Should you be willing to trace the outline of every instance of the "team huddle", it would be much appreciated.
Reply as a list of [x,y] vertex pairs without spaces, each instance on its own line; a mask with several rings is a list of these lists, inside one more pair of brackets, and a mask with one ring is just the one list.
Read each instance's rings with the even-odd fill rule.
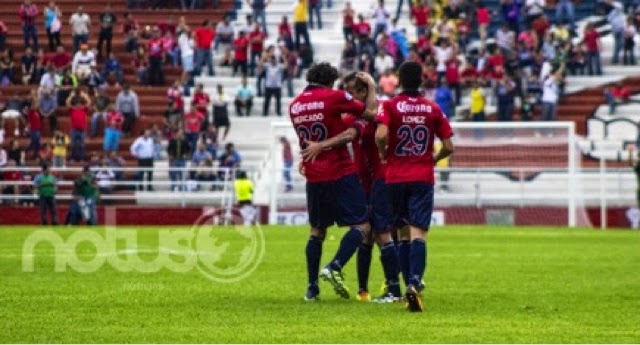
[[[290,117],[299,139],[303,157],[302,170],[306,178],[307,206],[311,232],[306,248],[308,283],[305,301],[317,300],[320,292],[318,280],[321,279],[331,284],[337,294],[346,299],[349,295],[341,270],[356,252],[359,289],[357,299],[372,300],[368,291],[368,278],[374,241],[379,246],[386,287],[384,293],[373,301],[384,303],[406,301],[409,311],[423,311],[422,293],[427,254],[426,235],[430,225],[433,206],[434,164],[453,153],[452,130],[446,117],[435,103],[423,97],[419,91],[422,81],[422,68],[418,63],[406,62],[399,67],[399,79],[403,92],[380,104],[376,98],[376,84],[367,73],[353,73],[343,78],[344,91],[332,89],[339,77],[337,69],[326,63],[316,64],[307,73],[308,87],[290,104]],[[338,250],[330,262],[321,269],[322,246],[327,228],[335,224],[350,227],[341,240]],[[441,140],[442,148],[434,155],[433,148],[435,136]],[[404,297],[400,284],[400,274],[405,285]]]

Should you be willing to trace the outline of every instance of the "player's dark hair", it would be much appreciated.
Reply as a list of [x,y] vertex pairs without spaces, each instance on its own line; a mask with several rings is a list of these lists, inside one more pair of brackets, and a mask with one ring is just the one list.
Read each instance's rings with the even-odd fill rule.
[[368,89],[368,85],[363,81],[361,79],[357,78],[357,72],[351,72],[343,78],[343,84],[345,85],[352,82],[356,82],[355,83],[354,85],[357,90],[366,90]]
[[328,87],[332,87],[334,83],[339,77],[338,70],[330,64],[326,62],[323,62],[312,66],[307,73],[306,79],[308,83],[312,84],[316,84]]
[[417,91],[422,83],[422,67],[419,63],[413,62],[403,62],[399,68],[399,82],[401,87],[406,91]]

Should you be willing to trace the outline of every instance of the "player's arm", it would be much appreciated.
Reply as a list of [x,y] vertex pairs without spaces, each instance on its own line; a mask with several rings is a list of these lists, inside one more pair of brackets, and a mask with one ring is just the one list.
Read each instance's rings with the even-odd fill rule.
[[388,134],[388,127],[386,124],[380,123],[377,127],[375,135],[375,140],[378,151],[382,161],[386,161],[387,152]]
[[350,128],[335,136],[320,142],[308,141],[310,140],[305,141],[306,147],[302,151],[302,157],[304,161],[309,161],[313,162],[322,151],[336,147],[342,146],[354,140],[358,135],[358,131],[354,128]]
[[369,121],[373,121],[377,114],[378,106],[376,96],[376,85],[373,79],[369,73],[361,72],[356,76],[367,84],[366,108],[362,116],[365,119]]
[[452,141],[451,138],[447,138],[442,140],[442,146],[438,153],[435,155],[434,160],[434,165],[438,163],[439,161],[448,157],[454,152],[454,146]]

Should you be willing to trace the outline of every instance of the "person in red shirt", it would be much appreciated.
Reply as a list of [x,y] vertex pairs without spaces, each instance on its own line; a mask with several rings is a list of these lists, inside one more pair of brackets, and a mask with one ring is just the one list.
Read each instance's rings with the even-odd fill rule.
[[[337,294],[343,298],[349,297],[341,271],[370,231],[367,214],[365,195],[356,173],[357,169],[344,142],[342,146],[322,152],[316,158],[302,163],[307,181],[307,203],[309,207],[310,236],[306,250],[307,257],[308,287],[305,300],[316,300],[319,294],[318,279],[319,277],[333,285]],[[318,142],[333,138],[346,130],[347,126],[342,119],[342,113],[349,113],[355,116],[373,119],[376,107],[375,83],[369,75],[363,73],[358,76],[367,81],[368,89],[366,104],[356,100],[350,94],[332,88],[334,83],[338,78],[338,72],[336,68],[327,63],[320,63],[311,67],[307,74],[308,85],[303,92],[293,99],[289,108],[290,118],[299,139],[300,148],[304,148],[308,141]],[[335,223],[350,226],[350,230],[344,235],[337,252],[332,261],[320,271],[320,266],[322,247],[327,228]]]
[[489,9],[486,7],[482,1],[479,1],[477,6],[476,15],[476,19],[478,26],[480,38],[483,43],[487,40],[487,29],[491,21]]
[[156,26],[152,32],[152,36],[147,43],[148,61],[147,81],[150,86],[159,86],[164,85],[163,60],[164,60],[163,40],[160,36],[160,31]]
[[182,84],[180,79],[176,79],[173,85],[168,89],[167,94],[168,100],[170,104],[172,101],[176,108],[180,113],[184,113],[184,106],[183,91]]
[[264,47],[264,41],[266,38],[266,34],[262,31],[259,23],[255,23],[253,31],[249,33],[250,49],[251,49],[250,56],[250,61],[249,65],[250,71],[250,76],[255,76],[255,69],[257,65],[257,61],[260,61]]
[[[407,226],[400,230],[399,239],[406,239],[407,231],[410,235],[410,257],[408,269],[403,266],[402,271],[408,271],[409,279],[405,296],[409,311],[422,311],[423,307],[420,292],[423,287],[422,281],[426,266],[426,234],[430,226],[433,207],[434,185],[435,180],[434,167],[437,162],[448,157],[454,151],[451,139],[453,132],[447,119],[436,103],[422,96],[419,90],[422,80],[421,76],[422,66],[412,62],[404,62],[399,69],[399,79],[404,92],[382,104],[375,119],[379,122],[375,137],[381,157],[387,161],[386,182],[393,207],[393,223],[404,220]],[[434,155],[434,137],[439,138],[442,143],[442,149]]]
[[212,53],[211,52],[212,44],[215,38],[215,31],[213,27],[213,22],[209,20],[205,20],[201,26],[194,30],[193,35],[195,46],[195,56],[194,75],[200,75],[202,71],[203,66],[207,66],[209,76],[214,76],[215,72],[214,70]]
[[369,23],[365,21],[364,15],[360,14],[358,16],[358,23],[357,23],[353,25],[353,29],[355,37],[359,39],[368,38],[371,34],[371,27]]
[[536,33],[538,38],[538,45],[537,49],[540,49],[542,45],[544,40],[543,39],[546,35],[546,33],[550,27],[550,23],[546,16],[546,15],[543,14],[537,18],[532,22],[531,26]]
[[185,139],[189,142],[189,146],[192,152],[195,150],[201,128],[205,118],[204,114],[197,110],[196,108],[192,107],[191,110],[184,115],[184,125]]
[[210,104],[210,98],[208,94],[204,90],[203,84],[198,84],[195,89],[191,104],[197,110],[206,117],[207,113],[208,113],[207,109]]
[[294,46],[291,26],[288,22],[288,16],[283,16],[281,21],[278,26],[278,41],[283,41],[289,50],[293,50]]
[[124,122],[124,118],[123,114],[116,110],[115,104],[111,104],[109,108],[108,114],[107,112],[105,133],[103,145],[104,150],[107,154],[112,151],[117,153],[119,145],[119,141],[122,136],[122,126]]
[[342,28],[345,41],[354,43],[354,21],[355,11],[353,10],[349,1],[345,2],[345,7],[342,12],[343,16],[343,24]]
[[89,115],[91,104],[91,100],[88,95],[76,89],[74,92],[78,97],[69,97],[66,105],[70,108],[69,110],[71,126],[71,159],[75,161],[83,161],[85,154],[85,135],[87,124],[87,118]]
[[233,41],[234,54],[233,71],[232,76],[235,76],[239,68],[243,76],[247,74],[249,40],[244,31],[245,30],[240,30],[237,38]]
[[621,81],[614,86],[605,90],[605,96],[609,105],[609,114],[611,115],[615,114],[617,106],[621,104],[629,103],[631,93],[629,89],[623,85]]
[[[398,252],[391,233],[394,225],[390,223],[392,206],[387,196],[385,179],[386,165],[381,159],[375,141],[375,135],[377,124],[373,121],[365,121],[350,115],[342,118],[351,127],[342,134],[319,143],[308,142],[307,147],[301,152],[304,160],[313,159],[325,150],[334,149],[342,145],[343,137],[353,138],[352,143],[354,159],[358,166],[358,174],[363,187],[368,197],[368,204],[370,211],[370,219],[372,230],[372,236],[367,237],[358,250],[357,265],[359,291],[358,295],[361,300],[370,300],[368,289],[368,277],[371,264],[372,245],[374,241],[378,244],[381,254],[381,260],[387,286],[388,292],[375,301],[380,302],[396,302],[402,299],[399,282],[399,261]],[[353,72],[343,78],[344,89],[357,100],[365,103],[368,92],[368,84],[357,78],[357,73]]]
[[41,138],[42,125],[41,120],[41,115],[38,109],[38,104],[34,101],[31,105],[27,111],[28,125],[30,136],[30,142],[28,147],[25,151],[32,151],[33,158],[37,158],[41,146],[40,142]]
[[71,66],[72,59],[70,55],[66,53],[64,48],[61,44],[59,47],[58,45],[56,52],[51,58],[51,63],[58,71],[62,71],[66,68]]
[[599,41],[600,35],[593,24],[589,23],[585,29],[583,41],[587,48],[586,57],[586,62],[588,70],[589,75],[602,75],[601,63],[600,58],[600,46]]
[[460,71],[460,62],[457,57],[453,57],[446,62],[445,77],[445,79],[450,88],[454,89],[456,104],[460,106],[461,98],[461,94]]
[[[36,51],[39,49],[38,40],[38,35],[35,21],[39,13],[38,7],[29,0],[24,0],[23,4],[19,8],[18,14],[22,22],[23,35],[25,48],[30,47]],[[33,45],[28,44],[32,40]]]
[[417,1],[415,5],[411,8],[411,16],[413,19],[413,23],[416,27],[416,36],[420,37],[426,33],[428,25],[430,12],[430,8],[429,8],[424,0],[420,1]]
[[[477,68],[471,63],[466,63],[465,67],[462,70],[460,74],[461,80],[462,85],[465,87],[471,87],[476,80],[478,79],[479,75]],[[480,84],[482,84],[482,81],[479,81]]]

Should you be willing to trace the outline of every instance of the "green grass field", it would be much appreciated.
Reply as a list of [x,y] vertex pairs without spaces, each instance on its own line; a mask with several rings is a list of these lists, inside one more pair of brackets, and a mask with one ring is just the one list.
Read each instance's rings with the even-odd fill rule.
[[[23,243],[38,228],[0,227],[0,342],[5,343],[282,343],[569,343],[640,343],[640,232],[526,228],[452,227],[434,229],[430,235],[425,314],[408,314],[400,304],[387,305],[339,300],[328,286],[323,285],[322,302],[306,304],[302,299],[306,286],[304,251],[307,229],[292,227],[267,227],[263,229],[266,243],[265,255],[256,270],[246,279],[232,283],[212,282],[196,270],[177,274],[165,269],[156,273],[120,272],[107,264],[93,273],[81,273],[68,269],[64,272],[54,272],[54,250],[50,244],[37,245],[34,254],[35,272],[23,272]],[[247,240],[230,229],[215,230],[220,249],[227,241],[226,254],[215,263],[220,267],[234,267]],[[139,256],[148,263],[157,256],[152,248],[159,248],[157,229],[139,228],[138,235]],[[325,245],[323,262],[329,261],[343,231],[332,229]],[[380,266],[375,253],[370,288],[377,293],[382,280]],[[89,261],[96,256],[96,249],[88,243],[80,243],[77,251],[79,259]],[[352,291],[357,288],[353,259],[345,273]],[[125,260],[133,252],[122,251],[97,255],[115,255]],[[56,230],[66,239],[74,229],[63,228]],[[172,251],[175,260],[180,262],[181,256]],[[104,235],[104,229],[90,230]]]

